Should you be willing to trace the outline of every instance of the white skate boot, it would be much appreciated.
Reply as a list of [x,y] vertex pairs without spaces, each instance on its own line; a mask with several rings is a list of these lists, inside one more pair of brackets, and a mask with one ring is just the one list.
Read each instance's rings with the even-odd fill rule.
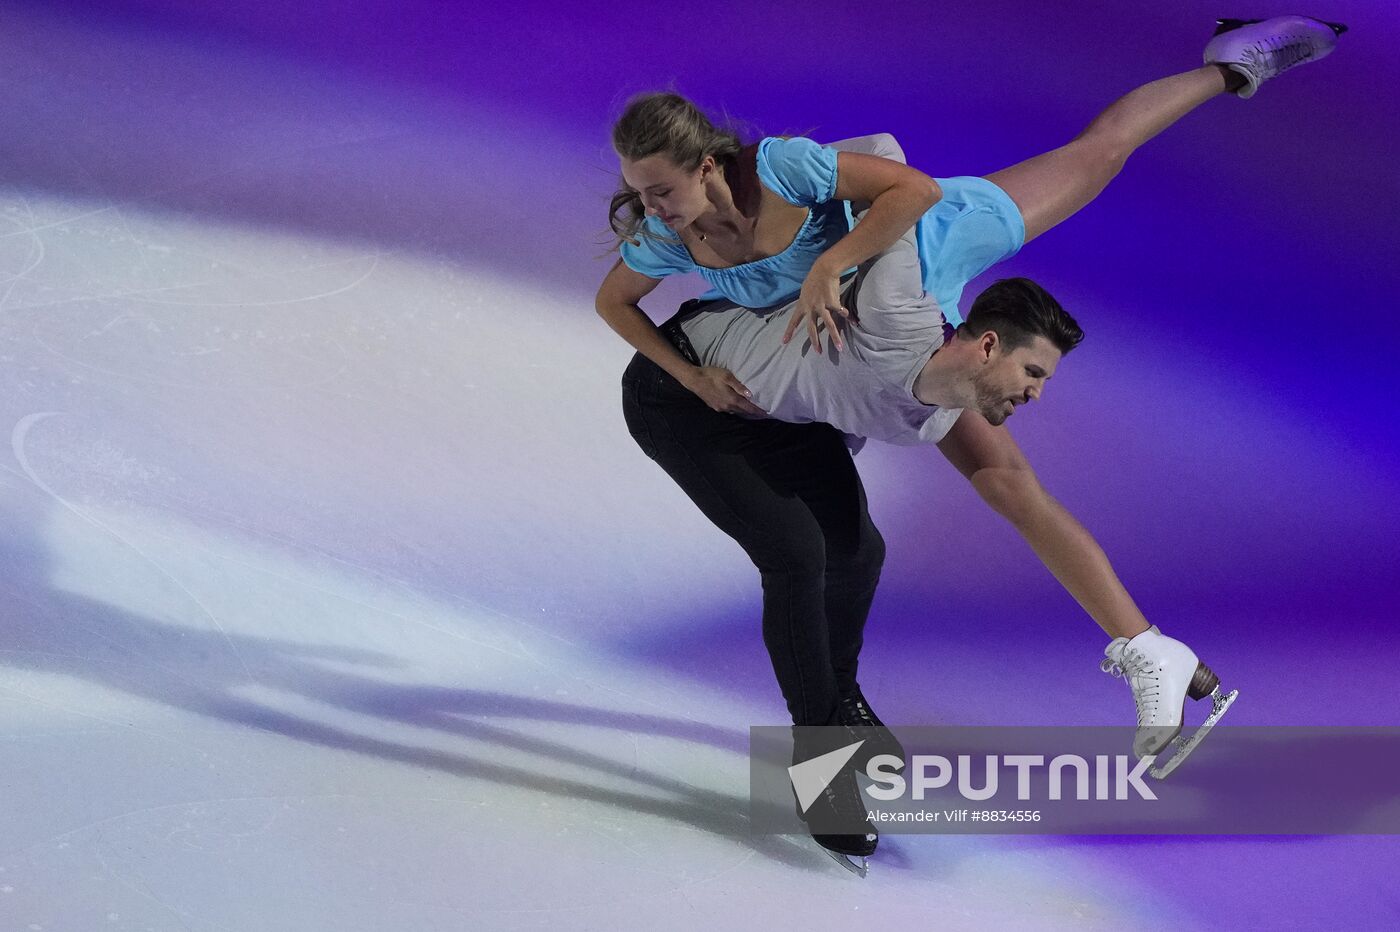
[[1218,19],[1216,34],[1204,51],[1204,63],[1225,65],[1245,77],[1247,83],[1235,93],[1242,98],[1253,97],[1261,83],[1299,64],[1323,58],[1335,48],[1337,36],[1348,29],[1344,24],[1330,23],[1299,15],[1291,15],[1262,20]]
[[[1157,756],[1174,743],[1175,751],[1167,761],[1150,769],[1151,775],[1159,779],[1166,778],[1190,754],[1234,701],[1238,690],[1221,695],[1218,678],[1184,643],[1162,635],[1155,625],[1131,639],[1118,637],[1106,649],[1100,670],[1128,680],[1137,708],[1137,725],[1133,749],[1136,757]],[[1214,708],[1205,723],[1188,738],[1181,737],[1186,696],[1196,700],[1210,696]]]

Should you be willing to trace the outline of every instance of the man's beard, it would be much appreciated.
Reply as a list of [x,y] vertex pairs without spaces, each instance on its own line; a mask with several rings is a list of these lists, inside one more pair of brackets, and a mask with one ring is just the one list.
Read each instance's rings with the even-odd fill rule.
[[973,378],[973,383],[977,411],[993,426],[999,426],[1005,422],[1009,416],[1004,409],[1007,400],[1001,392],[997,391],[988,378],[980,373]]

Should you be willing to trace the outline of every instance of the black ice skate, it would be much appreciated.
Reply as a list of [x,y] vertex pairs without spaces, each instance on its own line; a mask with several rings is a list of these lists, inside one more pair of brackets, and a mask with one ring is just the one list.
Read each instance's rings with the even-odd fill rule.
[[862,877],[867,873],[867,859],[877,848],[878,834],[870,822],[856,778],[857,766],[856,758],[864,744],[862,739],[850,739],[850,730],[839,725],[835,712],[825,727],[794,727],[793,765],[789,770],[797,815],[806,825],[814,840],[843,867]]
[[863,878],[868,874],[867,858],[875,852],[878,844],[878,834],[869,822],[853,769],[848,766],[841,770],[804,812],[800,800],[795,801],[798,815],[808,826],[814,840],[841,866]]

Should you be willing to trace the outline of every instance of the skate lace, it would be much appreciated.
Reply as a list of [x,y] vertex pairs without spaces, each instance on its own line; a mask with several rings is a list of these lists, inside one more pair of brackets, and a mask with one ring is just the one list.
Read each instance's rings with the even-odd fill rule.
[[1107,657],[1100,664],[1100,670],[1114,677],[1125,679],[1129,684],[1134,696],[1137,714],[1137,724],[1141,726],[1147,722],[1155,711],[1158,699],[1159,687],[1156,666],[1136,648],[1124,648],[1117,662]]
[[1308,38],[1301,36],[1287,35],[1261,40],[1259,49],[1246,49],[1246,56],[1252,60],[1251,65],[1260,65],[1275,73],[1280,73],[1313,56],[1314,48]]
[[858,697],[853,699],[845,700],[842,704],[844,723],[849,725],[858,724],[868,726],[876,726],[878,722],[873,713],[865,703],[863,697]]

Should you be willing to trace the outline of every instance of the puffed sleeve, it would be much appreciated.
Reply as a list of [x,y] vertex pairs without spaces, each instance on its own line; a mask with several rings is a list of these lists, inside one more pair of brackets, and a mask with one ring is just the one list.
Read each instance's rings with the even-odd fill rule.
[[[879,133],[870,135],[840,140],[826,144],[828,148],[837,152],[850,152],[877,156],[902,163],[906,163],[904,152],[901,146],[893,135],[886,133]],[[870,201],[851,201],[848,206],[851,216],[858,216],[870,207]]]
[[800,206],[809,207],[829,201],[834,197],[837,177],[837,153],[809,139],[800,137],[784,139],[769,136],[760,143],[757,154],[757,169],[760,181],[788,202]]
[[878,133],[865,136],[844,139],[829,143],[827,147],[838,152],[842,151],[873,155],[902,163],[907,163],[902,147],[893,135],[886,133]]
[[663,225],[657,230],[652,218],[648,217],[643,228],[653,235],[637,237],[638,246],[623,240],[619,249],[622,260],[632,270],[649,277],[659,279],[675,274],[683,274],[694,270],[695,265],[687,249]]

